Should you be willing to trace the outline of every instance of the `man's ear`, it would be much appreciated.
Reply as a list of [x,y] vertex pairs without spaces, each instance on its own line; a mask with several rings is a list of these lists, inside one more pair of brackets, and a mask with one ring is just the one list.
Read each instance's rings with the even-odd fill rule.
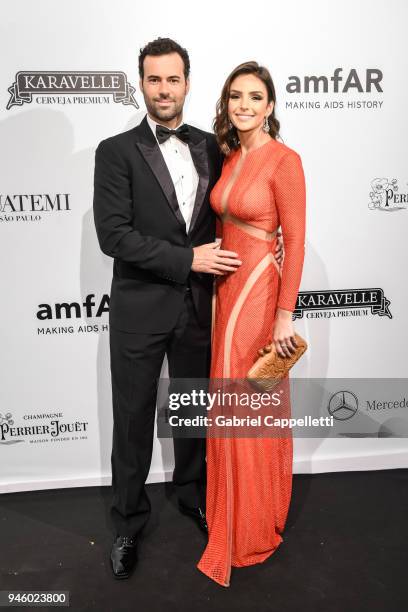
[[139,87],[142,92],[143,92],[143,81],[141,77],[139,80]]
[[188,77],[186,80],[186,96],[189,92],[190,88],[190,80]]

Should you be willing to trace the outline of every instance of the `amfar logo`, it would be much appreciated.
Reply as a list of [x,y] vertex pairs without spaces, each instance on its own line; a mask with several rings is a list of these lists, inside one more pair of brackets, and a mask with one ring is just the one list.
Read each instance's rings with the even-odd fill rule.
[[[299,94],[307,96],[304,100],[286,99],[285,104],[286,108],[295,110],[314,109],[325,109],[336,110],[341,109],[382,108],[383,100],[375,100],[366,96],[362,99],[350,99],[350,94],[383,94],[382,84],[383,72],[377,68],[371,68],[358,72],[356,68],[352,68],[346,73],[343,68],[339,67],[334,70],[333,75],[307,75],[303,76],[291,75],[286,85],[286,92],[292,96]],[[335,96],[331,99],[319,99],[322,94]],[[310,99],[311,94],[316,95],[315,99]],[[340,94],[344,94],[348,97],[344,99]]]
[[113,102],[134,106],[137,110],[139,106],[133,95],[136,89],[127,81],[126,73],[119,71],[20,71],[16,73],[15,81],[8,89],[11,96],[7,105],[7,111],[14,106],[20,106],[26,103],[31,103],[35,95],[35,102],[39,104],[105,104],[110,102],[109,95],[113,96]]
[[352,316],[366,316],[370,313],[393,318],[388,308],[390,301],[384,295],[383,289],[379,288],[367,288],[365,289],[329,290],[305,292],[299,292],[295,309],[292,316],[293,320],[303,317],[304,311],[307,318],[329,318],[338,317],[342,318]]
[[0,414],[0,445],[9,445],[24,442],[28,440],[31,443],[37,443],[65,441],[70,438],[72,440],[87,439],[86,431],[87,433],[88,422],[64,422],[59,419],[63,416],[61,413],[36,415],[27,414],[23,416],[24,421],[51,419],[48,424],[27,424],[15,426],[11,412],[5,415]]
[[83,303],[75,302],[67,303],[69,302],[56,303],[55,305],[45,304],[38,304],[39,309],[36,314],[37,318],[41,320],[63,319],[80,318],[83,316],[90,317],[100,317],[105,313],[109,312],[109,295],[105,293],[97,305],[93,298],[95,298],[95,294],[88,294]]
[[66,193],[59,193],[55,194],[0,194],[0,222],[7,222],[14,221],[18,222],[35,221],[40,221],[42,217],[40,213],[46,213],[67,211],[71,211],[70,202],[70,194]]
[[341,75],[343,68],[336,68],[332,76],[304,76],[302,81],[302,77],[294,76],[290,76],[286,87],[287,93],[328,93],[330,84],[330,90],[335,93],[347,93],[351,90],[361,93],[366,92],[371,92],[374,87],[377,92],[384,92],[380,84],[383,78],[383,74],[381,70],[377,69],[366,69],[364,77],[361,80],[356,69],[352,68],[344,79]]
[[376,178],[371,183],[372,190],[369,194],[370,198],[370,202],[368,204],[369,209],[373,210],[396,211],[394,210],[406,209],[408,204],[408,193],[398,193],[399,189],[396,179],[389,180],[385,178]]
[[105,332],[109,331],[109,325],[102,321],[100,323],[94,322],[79,322],[83,317],[90,318],[100,318],[104,314],[109,312],[109,295],[105,293],[99,301],[95,300],[95,294],[88,294],[83,302],[63,302],[52,304],[43,303],[38,305],[38,309],[36,313],[37,319],[43,322],[48,323],[56,320],[64,322],[74,320],[75,325],[71,324],[43,326],[36,329],[37,336],[44,336],[62,334],[84,334]]

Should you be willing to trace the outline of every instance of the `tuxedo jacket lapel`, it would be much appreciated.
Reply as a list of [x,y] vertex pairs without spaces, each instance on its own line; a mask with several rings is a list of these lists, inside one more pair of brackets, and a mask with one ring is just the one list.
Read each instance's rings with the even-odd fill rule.
[[136,145],[144,158],[150,167],[161,187],[168,203],[173,211],[178,221],[185,226],[185,222],[182,214],[179,208],[176,193],[172,179],[160,149],[154,136],[149,126],[145,117],[144,119],[135,131],[136,137]]
[[205,136],[199,133],[193,131],[194,127],[191,131],[191,140],[189,146],[192,158],[198,174],[199,175],[199,179],[193,211],[189,229],[189,234],[191,233],[196,222],[205,198],[209,182],[209,174],[208,159],[207,144]]
[[[173,182],[170,174],[159,146],[149,126],[145,117],[139,126],[135,129],[136,139],[136,145],[144,158],[150,167],[161,187],[167,201],[180,224],[185,227],[185,222],[179,207]],[[209,181],[209,173],[206,137],[190,126],[191,133],[191,137],[189,145],[191,156],[199,177],[199,179],[189,231],[189,235],[194,227],[203,204],[208,187]]]

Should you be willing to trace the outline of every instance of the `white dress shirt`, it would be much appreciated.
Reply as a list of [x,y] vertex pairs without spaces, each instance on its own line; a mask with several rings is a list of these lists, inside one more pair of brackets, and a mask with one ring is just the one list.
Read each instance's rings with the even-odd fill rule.
[[[174,185],[179,207],[186,224],[186,232],[189,231],[199,179],[198,174],[191,156],[189,145],[172,134],[162,145],[158,143],[171,176]],[[156,139],[156,127],[157,123],[147,115],[147,121]],[[181,122],[176,129],[184,122]]]

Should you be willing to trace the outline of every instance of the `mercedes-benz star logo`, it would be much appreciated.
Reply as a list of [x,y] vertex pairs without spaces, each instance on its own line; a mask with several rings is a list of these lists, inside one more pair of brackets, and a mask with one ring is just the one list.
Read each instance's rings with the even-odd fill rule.
[[355,394],[349,391],[343,390],[344,391],[339,391],[333,394],[329,400],[328,409],[329,414],[333,416],[336,420],[347,420],[353,417],[358,408],[358,400]]

